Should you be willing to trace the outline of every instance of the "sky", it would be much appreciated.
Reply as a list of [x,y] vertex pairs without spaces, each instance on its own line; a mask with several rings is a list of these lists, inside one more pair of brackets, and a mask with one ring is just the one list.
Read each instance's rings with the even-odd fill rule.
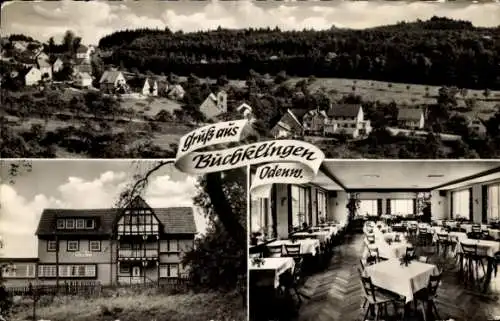
[[426,20],[434,15],[471,21],[474,25],[488,27],[500,25],[500,8],[498,0],[473,4],[467,1],[441,2],[363,1],[309,1],[305,2],[273,1],[137,1],[94,1],[90,2],[66,1],[16,1],[3,3],[1,14],[1,36],[22,33],[44,42],[52,37],[59,42],[66,30],[72,30],[83,39],[83,43],[97,45],[100,38],[117,30],[143,28],[169,28],[174,31],[181,30],[185,32],[214,29],[220,26],[225,28],[272,27],[278,26],[283,30],[300,29],[327,29],[334,25],[340,28],[349,28],[360,29],[405,21]]
[[[143,173],[156,164],[155,161],[105,160],[32,160],[32,172],[25,172],[14,179],[14,184],[10,183],[7,174],[7,170],[10,166],[8,161],[2,161],[0,188],[0,235],[5,243],[0,255],[4,257],[37,257],[37,241],[34,234],[41,214],[44,208],[68,208],[77,209],[100,208],[112,208],[116,203],[120,194],[133,180],[133,175]],[[179,172],[173,165],[166,165],[154,174],[151,178],[147,188],[142,196],[151,207],[193,206],[193,196],[197,194],[196,178]],[[199,233],[205,233],[208,223],[198,208],[194,208],[196,225]]]

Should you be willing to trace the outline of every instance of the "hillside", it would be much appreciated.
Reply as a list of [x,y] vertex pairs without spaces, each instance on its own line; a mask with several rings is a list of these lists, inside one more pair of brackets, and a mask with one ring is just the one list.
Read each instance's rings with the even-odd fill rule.
[[320,31],[309,30],[284,32],[277,29],[255,29],[233,30],[222,29],[192,33],[172,32],[168,30],[141,30],[119,31],[102,38],[99,43],[99,49],[112,53],[104,59],[106,63],[161,74],[170,72],[181,75],[195,74],[199,76],[216,78],[223,74],[232,79],[246,79],[250,68],[260,73],[275,74],[283,70],[289,75],[301,77],[307,76],[363,79],[440,86],[445,85],[476,89],[500,89],[500,28],[476,28],[468,22],[435,17],[429,20],[361,30],[335,29]]

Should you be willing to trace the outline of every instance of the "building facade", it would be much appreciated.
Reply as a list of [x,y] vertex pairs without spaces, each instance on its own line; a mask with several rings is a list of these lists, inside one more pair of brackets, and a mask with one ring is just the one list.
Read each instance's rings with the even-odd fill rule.
[[25,286],[36,279],[36,270],[38,258],[10,258],[0,257],[0,266],[4,266],[2,270],[2,277],[7,288],[12,287],[21,287]]
[[117,285],[143,283],[160,283],[167,279],[184,277],[189,270],[182,262],[184,254],[192,249],[196,232],[193,210],[189,207],[167,208],[151,208],[142,198],[137,197],[124,209],[66,210],[47,209],[43,211],[37,231],[38,241],[38,261],[37,278],[45,283],[56,283],[62,280],[97,280],[103,285]]

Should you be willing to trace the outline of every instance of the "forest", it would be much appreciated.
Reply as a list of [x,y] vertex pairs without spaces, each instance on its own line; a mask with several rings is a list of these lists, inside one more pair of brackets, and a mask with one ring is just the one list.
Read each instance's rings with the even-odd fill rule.
[[310,76],[363,79],[477,89],[500,89],[500,26],[493,28],[475,28],[470,22],[434,17],[428,20],[359,30],[332,28],[321,31],[308,30],[296,31],[282,31],[278,28],[230,30],[220,28],[216,30],[188,33],[146,29],[119,31],[103,37],[99,43],[99,49],[109,54],[103,56],[105,63],[146,72],[185,75],[193,73],[199,76],[216,78],[223,74],[232,79],[246,79],[250,68],[260,73],[274,75],[283,70],[290,76],[306,77]]

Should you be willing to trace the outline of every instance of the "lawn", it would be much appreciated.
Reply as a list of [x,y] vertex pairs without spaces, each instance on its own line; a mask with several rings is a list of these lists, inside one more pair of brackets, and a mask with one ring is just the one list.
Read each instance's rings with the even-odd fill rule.
[[[37,313],[38,319],[57,321],[112,321],[116,320],[125,321],[207,321],[211,320],[218,321],[246,321],[246,309],[243,305],[241,296],[235,293],[228,294],[224,293],[200,293],[198,294],[154,295],[135,295],[131,294],[112,297],[103,297],[86,299],[66,297],[56,298],[53,303],[47,304],[38,308]],[[32,314],[31,307],[27,301],[21,309],[18,305],[15,315],[9,320],[14,321],[30,320]]]
[[122,108],[127,109],[131,108],[139,113],[142,113],[147,116],[155,116],[160,110],[164,109],[171,113],[177,109],[181,109],[181,105],[177,102],[166,98],[160,97],[155,97],[150,99],[146,98],[126,98],[124,96],[121,105]]
[[[318,90],[323,89],[334,96],[339,96],[350,94],[360,95],[364,100],[371,101],[379,101],[385,103],[395,102],[399,105],[405,105],[410,106],[415,105],[435,103],[440,87],[423,85],[399,83],[393,83],[380,81],[334,78],[316,78],[309,85],[310,92],[314,92]],[[467,94],[464,98],[475,98],[477,102],[477,109],[467,113],[468,115],[478,114],[486,116],[494,113],[495,106],[500,104],[500,91],[492,91],[488,97],[483,96],[483,90],[479,90],[467,89]],[[292,85],[305,78],[292,78],[288,82]],[[459,94],[457,97],[458,104],[463,105],[464,97]]]

